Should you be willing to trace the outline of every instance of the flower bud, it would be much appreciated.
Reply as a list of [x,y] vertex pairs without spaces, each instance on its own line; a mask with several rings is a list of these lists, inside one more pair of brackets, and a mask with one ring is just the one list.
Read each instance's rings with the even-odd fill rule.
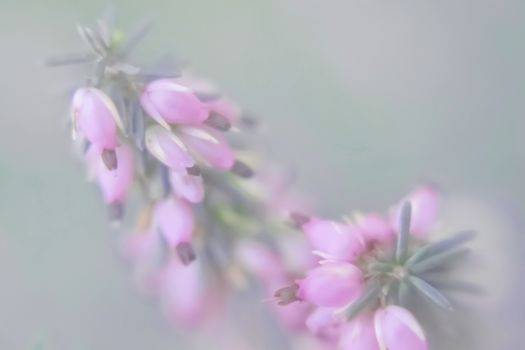
[[319,338],[329,342],[334,342],[338,338],[340,331],[342,325],[344,320],[335,313],[337,309],[331,308],[320,307],[315,309],[308,317],[305,322],[308,329],[312,334]]
[[316,219],[312,219],[304,224],[302,228],[314,250],[314,253],[327,260],[332,260],[352,262],[356,261],[360,254],[364,251],[366,247],[360,233],[354,227],[333,221]]
[[373,314],[366,313],[362,315],[344,325],[341,330],[338,349],[345,350],[380,350],[374,327],[374,319]]
[[120,117],[114,104],[110,98],[102,91],[96,88],[90,87],[85,88],[79,88],[75,93],[73,97],[71,110],[73,122],[73,128],[77,130],[91,143],[103,149],[113,150],[118,144],[116,123],[120,121]]
[[345,262],[328,262],[309,271],[304,279],[298,281],[299,289],[297,293],[298,298],[318,306],[327,307],[341,307],[348,304],[360,296],[364,287],[363,275],[360,269],[353,265]]
[[155,226],[161,233],[169,247],[176,248],[181,243],[190,243],[194,226],[193,213],[190,205],[184,200],[170,197],[158,203],[155,209]]
[[146,146],[149,152],[160,161],[175,172],[183,175],[187,174],[187,169],[192,167],[196,164],[188,152],[186,147],[179,138],[169,131],[159,126],[152,126],[146,130]]
[[166,127],[169,124],[200,124],[208,118],[209,112],[209,108],[196,97],[192,89],[179,84],[173,80],[167,79],[161,79],[152,82],[147,85],[141,97],[141,105],[148,114],[160,124]]
[[185,127],[180,128],[181,132],[180,137],[189,148],[203,161],[212,167],[221,170],[229,170],[235,163],[235,157],[233,152],[224,137],[217,132],[209,128],[203,127],[196,128],[192,127]]
[[387,307],[376,311],[374,319],[376,336],[381,350],[428,350],[428,345],[423,330],[413,315],[407,310],[399,306],[391,305]]
[[377,214],[358,214],[355,218],[356,225],[367,243],[374,243],[378,242],[383,243],[393,243],[395,236],[394,231],[388,220],[381,216]]
[[108,169],[107,166],[102,159],[102,154],[97,159],[96,172],[98,183],[102,192],[103,197],[106,203],[111,204],[123,203],[133,181],[134,170],[132,150],[128,146],[123,144],[115,149],[116,164],[116,168],[112,170]]
[[200,264],[197,262],[188,266],[184,265],[174,258],[163,271],[160,283],[160,294],[164,311],[169,319],[176,324],[188,327],[194,327],[199,325],[205,319],[207,312],[207,298],[205,285]]
[[202,201],[204,197],[204,186],[202,177],[198,174],[197,176],[188,174],[186,175],[182,175],[176,172],[171,171],[169,177],[171,187],[173,192],[178,196],[185,199],[191,203],[198,203]]

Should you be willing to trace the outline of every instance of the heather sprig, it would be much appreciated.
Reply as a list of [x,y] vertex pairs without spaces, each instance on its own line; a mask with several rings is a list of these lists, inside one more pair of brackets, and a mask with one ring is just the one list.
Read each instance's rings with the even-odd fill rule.
[[168,319],[188,327],[196,327],[220,314],[236,289],[255,284],[277,302],[268,304],[284,328],[294,332],[308,332],[325,343],[343,349],[420,350],[429,348],[424,331],[406,304],[416,293],[441,308],[452,312],[454,305],[432,282],[441,274],[445,280],[448,268],[464,256],[468,250],[463,246],[475,236],[467,230],[440,241],[432,241],[428,235],[437,216],[438,194],[432,186],[420,186],[387,214],[357,214],[340,222],[313,216],[306,203],[291,194],[286,175],[263,165],[255,172],[249,164],[261,164],[255,152],[237,149],[234,139],[243,138],[254,123],[254,118],[208,82],[197,79],[176,61],[143,67],[133,63],[132,53],[152,26],[149,21],[127,37],[106,18],[92,27],[79,25],[77,29],[87,48],[86,52],[49,59],[49,66],[86,65],[88,74],[72,95],[69,121],[74,142],[78,145],[90,179],[96,181],[113,222],[122,223],[129,233],[121,240],[122,252],[129,261],[138,285],[145,292],[157,297]]

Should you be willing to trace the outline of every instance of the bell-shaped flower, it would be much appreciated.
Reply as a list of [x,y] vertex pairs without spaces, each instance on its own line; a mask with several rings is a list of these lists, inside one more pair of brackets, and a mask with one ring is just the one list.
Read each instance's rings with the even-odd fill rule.
[[195,162],[188,152],[188,150],[184,143],[174,134],[170,131],[163,128],[157,125],[154,125],[147,129],[145,137],[146,137],[146,146],[149,152],[161,162],[174,171],[183,175],[187,174],[187,170],[195,165]]
[[378,341],[380,350],[427,350],[428,346],[426,338],[422,328],[413,315],[407,310],[399,306],[391,305],[384,308],[377,310],[374,317],[375,331]]
[[189,174],[183,175],[173,171],[171,171],[169,177],[171,188],[174,193],[179,197],[185,199],[191,203],[198,203],[202,201],[205,194],[204,190],[204,186],[202,176]]
[[331,260],[352,262],[356,261],[359,256],[366,248],[365,243],[359,231],[351,225],[339,223],[335,221],[316,219],[312,219],[302,226],[302,228],[306,235],[313,249],[315,254],[326,260]]
[[160,79],[152,82],[147,85],[141,96],[141,104],[146,113],[163,126],[168,128],[168,124],[200,124],[208,118],[209,114],[209,110],[208,106],[199,100],[192,89],[182,85],[171,79]]
[[123,202],[133,182],[134,174],[134,165],[132,152],[128,145],[123,144],[114,150],[115,158],[115,168],[109,169],[102,159],[101,153],[96,160],[95,170],[96,168],[96,177],[104,199],[107,204],[118,204]]
[[305,277],[297,282],[298,286],[297,296],[299,300],[303,300],[322,307],[341,307],[347,305],[361,295],[364,287],[364,277],[360,269],[350,263],[342,262],[327,262],[309,271]]
[[335,308],[319,307],[312,311],[306,320],[306,326],[311,333],[317,337],[331,343],[336,342],[339,336],[341,328],[344,323],[344,319],[335,312],[339,309]]
[[355,215],[354,219],[357,227],[361,233],[363,237],[367,243],[393,243],[395,239],[395,233],[393,229],[389,220],[382,216],[378,214],[373,213],[367,214],[362,214],[360,213]]
[[[178,253],[180,249],[189,249],[194,227],[194,221],[192,209],[190,205],[185,200],[170,197],[163,200],[156,205],[154,217],[154,226],[161,234],[168,246],[172,248],[176,248]],[[187,253],[191,255],[191,251]]]
[[223,136],[218,132],[207,127],[181,127],[179,135],[181,139],[184,143],[196,156],[200,160],[211,167],[221,170],[230,170],[235,163],[235,157],[234,153]]
[[396,231],[398,230],[401,211],[401,207],[406,201],[410,201],[412,210],[411,213],[411,218],[410,231],[413,236],[420,239],[425,237],[430,231],[437,217],[439,206],[439,194],[437,190],[430,186],[421,186],[415,189],[394,208],[392,214],[392,224]]
[[164,269],[161,275],[160,282],[160,295],[162,307],[168,319],[175,324],[190,328],[198,326],[204,321],[210,311],[208,306],[210,297],[206,291],[207,290],[201,265],[198,261],[186,267],[176,259],[172,259]]
[[72,100],[71,113],[73,126],[73,130],[80,133],[91,143],[103,149],[112,150],[116,148],[118,144],[117,131],[117,124],[122,127],[120,117],[118,111],[113,102],[103,91],[93,87],[86,87],[84,88],[79,88],[75,93]]
[[375,332],[373,313],[365,313],[345,324],[341,329],[338,347],[341,350],[380,350],[377,338]]

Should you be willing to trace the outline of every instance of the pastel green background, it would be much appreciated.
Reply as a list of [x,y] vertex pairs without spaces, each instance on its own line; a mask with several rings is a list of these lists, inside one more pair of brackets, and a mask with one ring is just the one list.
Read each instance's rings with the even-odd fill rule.
[[[113,1],[124,29],[147,15],[156,18],[155,28],[138,51],[146,59],[170,50],[191,62],[195,73],[211,79],[242,104],[263,117],[266,132],[259,146],[269,158],[294,168],[300,188],[313,197],[321,213],[337,216],[355,209],[383,210],[417,183],[429,181],[439,184],[455,203],[475,203],[483,210],[471,210],[464,220],[500,244],[485,246],[484,254],[510,262],[502,271],[507,291],[492,315],[478,314],[493,324],[487,349],[518,347],[525,309],[519,290],[525,283],[523,264],[525,213],[525,2],[518,0],[260,0]],[[40,63],[44,57],[80,46],[74,27],[77,22],[89,24],[106,6],[106,1],[0,1],[0,263],[0,349],[106,350],[113,349],[190,349],[178,340],[186,336],[167,327],[154,304],[138,295],[130,280],[129,272],[117,256],[114,236],[105,221],[105,212],[94,189],[84,182],[83,170],[70,151],[69,136],[62,124],[68,109],[63,89],[80,76],[74,69],[44,69]]]

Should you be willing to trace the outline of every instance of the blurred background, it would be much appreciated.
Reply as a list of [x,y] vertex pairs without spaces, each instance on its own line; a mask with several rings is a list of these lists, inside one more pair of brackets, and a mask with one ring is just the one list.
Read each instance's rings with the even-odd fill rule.
[[[388,0],[184,0],[112,1],[124,30],[146,16],[155,18],[156,26],[137,52],[146,59],[170,51],[188,60],[199,75],[213,80],[241,104],[262,116],[267,129],[261,149],[268,158],[295,169],[298,187],[312,197],[320,213],[336,217],[355,209],[384,210],[419,182],[437,183],[447,196],[442,220],[450,230],[472,228],[479,231],[480,267],[472,276],[486,287],[489,296],[462,321],[473,326],[464,336],[480,340],[477,346],[459,343],[435,347],[471,349],[521,348],[525,314],[522,292],[525,285],[525,98],[525,2],[518,0]],[[113,349],[194,349],[205,343],[166,325],[156,305],[136,292],[126,267],[117,254],[115,233],[108,227],[105,211],[94,188],[84,182],[84,171],[71,152],[69,134],[64,125],[68,104],[64,90],[81,77],[76,69],[47,69],[40,63],[48,56],[82,47],[75,30],[76,23],[91,24],[109,3],[105,1],[0,0],[0,71],[0,98],[0,349],[108,350]]]

